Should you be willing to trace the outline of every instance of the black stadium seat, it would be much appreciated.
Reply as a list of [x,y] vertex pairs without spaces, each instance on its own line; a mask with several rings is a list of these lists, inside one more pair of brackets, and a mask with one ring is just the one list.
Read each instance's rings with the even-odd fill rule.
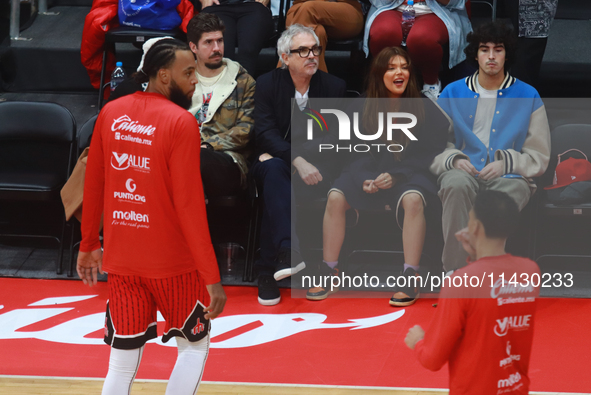
[[[591,258],[591,249],[589,249],[588,237],[591,227],[591,203],[574,205],[554,205],[548,199],[547,191],[542,190],[536,203],[536,211],[534,228],[535,234],[532,258],[537,261],[543,258],[553,257],[566,258]],[[585,153],[591,159],[591,124],[567,124],[556,127],[551,133],[552,143],[552,150],[550,162],[548,169],[540,182],[540,186],[551,186],[557,162],[557,156],[570,149],[575,148]],[[582,158],[580,153],[573,152],[572,156],[568,154],[563,157],[563,161],[570,157]],[[573,243],[580,239],[581,243]]]
[[[57,203],[61,206],[60,191],[70,173],[73,161],[76,126],[74,118],[66,108],[55,103],[25,102],[0,102],[0,200],[5,204],[31,205],[47,203]],[[58,258],[55,271],[60,274],[62,270],[62,257],[66,226],[65,215],[61,209],[61,222],[60,236],[31,234],[29,228],[22,232],[16,231],[21,223],[9,224],[8,229],[2,229],[2,237],[40,237],[56,239],[59,243]]]

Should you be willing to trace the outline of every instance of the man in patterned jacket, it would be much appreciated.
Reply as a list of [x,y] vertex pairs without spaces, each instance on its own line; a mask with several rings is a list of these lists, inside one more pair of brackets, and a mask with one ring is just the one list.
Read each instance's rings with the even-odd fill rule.
[[200,128],[201,140],[201,172],[205,194],[209,197],[236,194],[246,183],[247,164],[246,160],[249,154],[249,136],[254,126],[254,103],[255,81],[239,63],[223,57],[224,51],[223,35],[225,28],[223,22],[215,14],[201,13],[191,20],[187,28],[187,37],[192,51],[196,57],[196,71],[198,80],[189,111],[196,117]]

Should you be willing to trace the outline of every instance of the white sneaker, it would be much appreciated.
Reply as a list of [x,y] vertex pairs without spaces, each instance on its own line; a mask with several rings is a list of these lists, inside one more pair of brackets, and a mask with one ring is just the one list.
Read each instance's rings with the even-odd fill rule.
[[426,84],[423,85],[423,89],[422,92],[425,96],[434,101],[437,101],[441,91],[441,81],[438,81],[437,84],[432,85]]

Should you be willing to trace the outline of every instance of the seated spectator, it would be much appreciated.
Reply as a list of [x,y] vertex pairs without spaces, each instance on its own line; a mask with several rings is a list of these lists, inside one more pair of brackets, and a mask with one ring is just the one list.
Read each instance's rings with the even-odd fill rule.
[[[192,18],[188,26],[187,36],[191,50],[196,58],[196,71],[198,79],[189,110],[197,119],[200,128],[201,140],[201,171],[204,190],[207,197],[211,197],[236,194],[246,186],[246,175],[248,171],[247,160],[250,153],[249,147],[250,135],[254,125],[254,101],[255,81],[239,63],[223,57],[224,53],[224,24],[218,17],[212,14],[202,13]],[[138,84],[132,80],[128,80],[118,86],[111,96],[110,101],[139,90],[145,90],[147,86]],[[169,37],[150,39],[143,45],[144,55],[155,42]],[[143,57],[138,70],[142,70]]]
[[445,245],[442,258],[445,270],[451,271],[465,266],[467,255],[455,235],[466,223],[478,191],[490,189],[505,192],[515,200],[520,210],[524,208],[536,188],[532,178],[542,175],[548,166],[550,151],[550,132],[545,107],[537,91],[532,87],[513,77],[507,72],[515,58],[515,39],[510,28],[499,22],[481,25],[475,32],[468,35],[468,45],[465,50],[468,59],[477,61],[479,69],[474,75],[447,85],[437,102],[452,119],[455,133],[449,136],[447,149],[435,158],[431,170],[438,177],[439,193],[443,206],[443,229]]
[[[535,298],[539,295],[539,287],[523,282],[514,285],[508,279],[516,277],[522,279],[540,276],[540,271],[535,262],[525,258],[516,257],[506,253],[504,248],[508,236],[517,229],[519,220],[519,209],[512,198],[498,191],[480,191],[476,198],[466,226],[458,235],[471,258],[470,264],[444,280],[435,314],[427,332],[417,325],[411,328],[404,341],[414,352],[422,366],[436,372],[448,361],[450,394],[477,394],[481,395],[506,394],[527,394],[530,383],[528,372],[534,331],[536,304]],[[492,275],[496,282],[484,281],[482,286],[472,287],[464,280],[458,288],[456,280]],[[512,318],[516,322],[511,325]]]
[[[435,101],[441,90],[441,84],[438,74],[442,62],[445,46],[449,45],[449,69],[466,59],[463,50],[466,45],[466,36],[472,29],[465,7],[465,0],[426,0],[424,1],[415,1],[414,6],[416,15],[416,19],[408,35],[406,42],[407,50],[414,64],[421,73],[423,81],[422,93]],[[384,47],[395,46],[400,46],[403,38],[402,27],[402,11],[407,5],[405,0],[370,0],[372,4],[365,27],[364,48],[366,54],[370,53],[375,57]]]
[[226,28],[224,39],[227,57],[240,63],[251,75],[255,74],[258,55],[273,31],[273,24],[271,12],[269,8],[269,0],[200,0],[202,7],[202,13],[208,13],[216,15],[222,20]]
[[[343,97],[345,93],[345,81],[318,70],[319,56],[322,51],[313,29],[295,23],[283,32],[278,42],[278,53],[284,66],[258,77],[255,98],[255,162],[251,169],[251,173],[262,192],[264,203],[261,236],[261,259],[258,266],[258,301],[263,305],[274,305],[280,302],[280,294],[276,281],[296,273],[304,268],[305,264],[300,256],[299,241],[295,232],[295,222],[292,218],[291,202],[294,198],[294,193],[301,194],[324,196],[330,185],[331,164],[318,158],[317,145],[315,150],[306,145],[306,121],[308,117],[300,112],[306,107],[313,107],[314,98],[331,97]],[[302,126],[292,127],[292,108],[295,118],[293,122]],[[298,106],[291,104],[294,97]],[[292,191],[292,173],[295,186]]]
[[205,192],[208,197],[236,194],[246,184],[247,162],[250,134],[254,125],[254,107],[255,81],[239,63],[223,57],[225,40],[224,23],[214,14],[200,13],[192,19],[188,26],[187,36],[191,49],[196,57],[196,71],[199,83],[195,86],[192,104],[189,110],[196,117],[199,124],[202,142],[201,157],[201,169]]
[[[399,144],[405,148],[400,152],[393,153],[385,149],[375,152],[352,154],[354,161],[346,167],[329,192],[323,223],[323,263],[319,264],[321,276],[339,275],[338,259],[345,235],[345,212],[351,208],[366,210],[384,210],[386,206],[397,209],[396,216],[399,226],[402,222],[402,237],[405,261],[403,275],[408,278],[417,276],[426,232],[425,208],[439,208],[436,180],[428,170],[433,158],[445,148],[447,131],[450,127],[450,122],[443,112],[429,100],[422,100],[412,69],[411,59],[403,48],[391,47],[381,51],[374,60],[369,77],[365,104],[357,110],[363,115],[359,128],[365,134],[377,130],[378,111],[383,114],[389,111],[406,111],[418,117],[418,126],[410,129],[417,141],[410,141],[408,136],[398,129],[393,135],[392,141],[385,140],[386,136],[382,135],[380,143]],[[408,286],[397,291],[390,300],[392,306],[407,306],[414,303],[419,294],[418,287]],[[306,295],[309,300],[324,300],[332,290],[325,287],[310,288]],[[435,210],[436,214],[440,215],[440,210]]]
[[[286,20],[286,27],[297,23],[312,28],[316,34],[319,40],[319,45],[325,50],[327,45],[328,39],[340,40],[353,38],[359,35],[363,28],[364,19],[361,5],[359,1],[355,0],[294,0],[293,4],[287,13]],[[327,73],[327,68],[325,60],[324,53],[320,53],[319,58],[319,69]]]

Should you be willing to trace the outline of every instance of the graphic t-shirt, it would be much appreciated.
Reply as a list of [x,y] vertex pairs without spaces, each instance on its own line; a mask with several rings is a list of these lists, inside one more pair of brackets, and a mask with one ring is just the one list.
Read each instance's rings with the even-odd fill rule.
[[209,233],[200,170],[200,140],[197,122],[191,114],[157,93],[136,92],[109,103],[102,109],[97,120],[88,158],[85,180],[81,251],[87,252],[100,248],[99,225],[104,208],[104,245],[103,268],[106,272],[122,275],[135,275],[152,278],[166,278],[197,270],[207,285],[220,282],[219,272]]
[[224,66],[219,74],[213,77],[207,77],[200,75],[202,74],[197,73],[198,80],[202,91],[202,103],[200,107],[195,114],[197,120],[200,128],[202,127],[202,125],[207,119],[209,112],[209,107],[211,100],[213,96],[214,90],[219,81],[224,80],[225,76],[227,72],[227,67]]
[[[434,371],[438,370],[449,361],[450,383],[450,395],[467,394],[491,395],[512,394],[527,394],[530,383],[528,372],[533,336],[536,301],[539,291],[539,287],[515,285],[512,279],[525,285],[524,277],[541,279],[538,265],[531,260],[506,254],[506,255],[482,258],[455,272],[444,284],[434,316],[424,338],[416,344],[415,353],[423,366]],[[449,287],[447,281],[456,284],[460,283],[458,277],[472,279],[472,284],[476,285],[475,278],[479,279],[481,286]]]
[[[213,95],[213,90],[210,88],[203,88],[203,92],[202,105],[200,109],[198,111],[196,115],[197,121],[198,119],[198,124],[200,128],[205,121],[206,120],[209,108],[209,104]],[[208,92],[205,91],[208,90]]]

